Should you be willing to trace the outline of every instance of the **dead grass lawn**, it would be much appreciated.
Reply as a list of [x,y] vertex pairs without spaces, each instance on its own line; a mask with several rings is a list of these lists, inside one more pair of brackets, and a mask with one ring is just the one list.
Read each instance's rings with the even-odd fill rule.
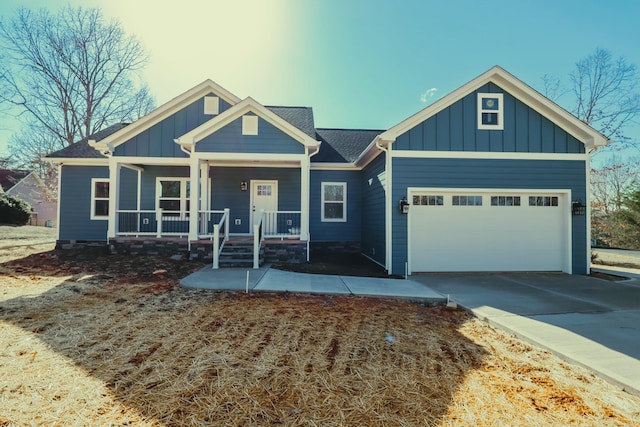
[[[399,301],[366,298],[227,293],[181,289],[176,280],[202,265],[149,257],[127,258],[91,252],[52,253],[52,245],[23,246],[7,250],[0,246],[0,426],[139,425],[143,426],[264,425],[346,426],[487,425],[640,425],[640,400],[591,375],[587,370],[564,363],[554,356],[494,329],[464,313]],[[165,278],[150,273],[160,267],[169,270]]]

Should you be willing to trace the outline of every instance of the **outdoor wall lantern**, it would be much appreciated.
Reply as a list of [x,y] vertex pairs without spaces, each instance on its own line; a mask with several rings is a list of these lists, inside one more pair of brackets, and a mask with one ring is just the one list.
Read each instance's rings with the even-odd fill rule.
[[247,189],[247,182],[245,181],[241,181],[240,186],[241,191],[246,191]]
[[577,216],[580,215],[585,215],[586,207],[579,198],[572,203],[572,213]]
[[404,214],[408,214],[409,212],[409,207],[410,205],[408,201],[407,200],[406,196],[402,198],[399,203],[400,212]]

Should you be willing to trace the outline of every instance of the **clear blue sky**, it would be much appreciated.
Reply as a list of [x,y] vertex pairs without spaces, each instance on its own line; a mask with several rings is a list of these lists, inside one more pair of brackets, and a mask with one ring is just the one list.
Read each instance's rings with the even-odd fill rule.
[[[149,0],[71,0],[71,5],[101,6],[106,16],[119,19],[127,32],[135,34],[151,55],[145,77],[159,105],[209,77],[241,98],[249,96],[266,105],[301,105],[314,107],[317,127],[336,127],[385,129],[401,121],[495,65],[499,65],[535,88],[541,89],[541,77],[546,73],[565,77],[573,68],[575,62],[602,46],[640,66],[640,0],[634,0],[569,0],[450,0],[446,1],[314,0],[258,0],[254,1],[208,0],[155,1]],[[18,6],[55,8],[68,2],[55,0],[4,0],[0,6],[0,16],[9,17]],[[0,118],[0,153],[15,126],[13,122]],[[640,125],[628,133],[636,140],[640,139]]]

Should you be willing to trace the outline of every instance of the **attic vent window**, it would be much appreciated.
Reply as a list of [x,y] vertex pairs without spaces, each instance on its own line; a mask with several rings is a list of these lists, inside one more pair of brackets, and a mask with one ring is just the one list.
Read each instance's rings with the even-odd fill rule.
[[499,93],[478,93],[478,129],[493,130],[503,130],[503,94]]
[[243,115],[242,118],[242,135],[258,135],[258,116],[252,115]]
[[204,101],[204,114],[209,115],[215,115],[219,114],[219,97],[215,96],[205,96]]

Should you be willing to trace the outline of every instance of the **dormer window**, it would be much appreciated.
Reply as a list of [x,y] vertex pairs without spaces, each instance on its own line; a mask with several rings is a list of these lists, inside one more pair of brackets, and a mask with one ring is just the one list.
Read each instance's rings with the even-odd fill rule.
[[499,93],[478,93],[478,129],[493,130],[503,130],[503,94]]

